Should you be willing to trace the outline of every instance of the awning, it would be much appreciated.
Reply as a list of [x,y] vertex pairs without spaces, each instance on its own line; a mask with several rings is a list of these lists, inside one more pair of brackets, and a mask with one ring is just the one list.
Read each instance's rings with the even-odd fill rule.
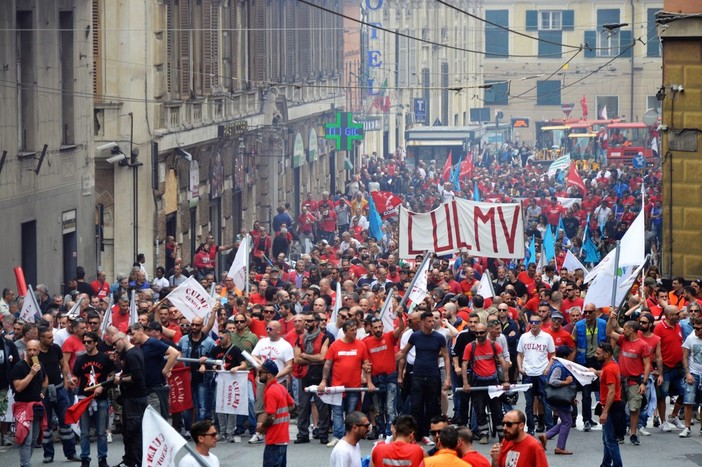
[[464,140],[407,140],[407,146],[422,146],[426,147],[431,146],[461,146],[464,144]]

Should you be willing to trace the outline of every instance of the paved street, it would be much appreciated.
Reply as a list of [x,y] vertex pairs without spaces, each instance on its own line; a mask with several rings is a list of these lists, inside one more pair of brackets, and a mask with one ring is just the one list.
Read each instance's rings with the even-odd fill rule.
[[[678,437],[679,430],[668,433],[661,433],[656,429],[649,427],[652,437],[641,437],[641,445],[636,447],[626,442],[621,448],[624,465],[689,467],[702,465],[702,439],[699,435],[699,422],[696,421],[691,438],[682,439]],[[549,442],[548,456],[551,467],[591,467],[599,465],[602,453],[601,433],[598,426],[589,433],[582,433],[580,425],[578,430],[572,430],[567,445],[568,449],[574,451],[574,456],[554,456],[555,439]],[[246,443],[247,437],[243,437],[242,443],[220,443],[215,451],[223,466],[241,466],[252,467],[261,465],[263,445],[250,445]],[[315,467],[328,465],[331,449],[314,441],[309,444],[296,446],[291,444],[288,449],[288,466],[293,467]],[[115,436],[114,442],[109,445],[109,464],[114,465],[120,462],[123,448],[120,436]],[[16,448],[0,453],[0,466],[17,465],[19,457]],[[62,458],[60,444],[55,444],[57,455],[55,465],[69,465]],[[363,441],[361,447],[364,456],[369,454],[372,446],[371,441]],[[34,465],[40,465],[42,458],[41,449],[37,449],[33,457]],[[476,449],[488,456],[491,444],[484,446],[476,444]],[[95,456],[95,445],[93,442],[93,465],[98,465]],[[290,432],[293,440],[297,429],[293,427]]]

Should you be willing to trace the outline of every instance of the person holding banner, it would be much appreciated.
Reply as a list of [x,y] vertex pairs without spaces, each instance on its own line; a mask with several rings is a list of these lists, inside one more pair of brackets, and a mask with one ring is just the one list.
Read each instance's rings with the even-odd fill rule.
[[[186,335],[180,340],[180,344],[183,357],[202,360],[200,363],[192,363],[188,364],[191,371],[191,386],[193,397],[193,401],[197,409],[197,421],[205,420],[211,417],[213,411],[214,397],[214,390],[213,385],[214,375],[212,372],[206,373],[207,366],[204,361],[215,346],[214,340],[203,332],[203,323],[204,321],[202,317],[194,317],[191,322],[191,328],[190,333]],[[185,411],[184,416],[186,427],[190,425],[192,416],[190,411]]]
[[93,394],[93,400],[80,417],[80,439],[82,467],[87,467],[90,463],[90,431],[94,428],[97,439],[97,454],[99,467],[107,467],[108,442],[106,432],[109,414],[109,404],[107,390],[99,384],[106,382],[111,375],[116,369],[114,362],[104,353],[99,351],[97,346],[100,340],[98,334],[88,331],[82,337],[82,342],[85,347],[85,353],[78,357],[73,368],[73,374],[76,379],[78,388],[77,399],[85,399]]
[[[217,366],[214,369],[228,371],[234,373],[247,370],[247,363],[240,349],[233,345],[231,341],[231,334],[235,332],[234,327],[234,323],[228,322],[225,328],[220,331],[220,343],[210,351],[209,358],[216,360],[223,360],[225,366],[221,367]],[[234,438],[236,429],[237,414],[216,413],[220,429],[218,440],[223,441],[235,442]],[[193,435],[194,440],[198,439]]]

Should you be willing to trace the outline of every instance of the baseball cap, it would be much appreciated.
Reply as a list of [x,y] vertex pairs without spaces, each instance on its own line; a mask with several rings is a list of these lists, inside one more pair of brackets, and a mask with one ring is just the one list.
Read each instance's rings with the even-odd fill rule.
[[262,370],[271,374],[275,376],[277,376],[277,375],[279,371],[277,366],[272,360],[268,359],[261,365],[261,370]]

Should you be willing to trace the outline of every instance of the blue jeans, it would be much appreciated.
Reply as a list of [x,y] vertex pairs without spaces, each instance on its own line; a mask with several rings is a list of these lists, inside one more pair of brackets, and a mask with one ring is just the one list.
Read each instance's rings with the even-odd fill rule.
[[[47,418],[49,421],[54,413],[58,419],[60,439],[63,447],[63,452],[66,458],[70,458],[75,456],[76,452],[75,440],[73,431],[70,426],[65,423],[65,414],[66,410],[71,404],[68,398],[68,394],[64,387],[56,388],[56,401],[49,401],[50,397],[45,397],[43,401]],[[51,423],[44,432],[42,444],[45,458],[54,459],[55,452],[54,447]]]
[[333,434],[336,439],[343,439],[345,432],[344,415],[356,410],[356,408],[360,399],[360,393],[356,392],[346,392],[341,405],[331,405],[333,426]]
[[263,467],[286,467],[287,457],[287,445],[269,445],[267,444],[264,449],[263,458]]
[[371,378],[378,391],[372,394],[373,406],[376,411],[376,424],[379,431],[387,436],[391,436],[391,425],[397,416],[396,404],[397,394],[397,373],[393,373],[374,376]]
[[39,437],[41,426],[41,418],[35,418],[32,422],[30,430],[22,444],[19,446],[20,464],[21,467],[27,467],[31,466],[31,459],[34,447]]
[[249,431],[252,436],[255,432],[257,421],[255,411],[255,389],[247,379],[248,389],[248,415],[237,415],[237,427],[236,429],[237,433],[242,434],[245,432],[245,422],[248,417],[249,424]]
[[542,375],[538,376],[523,376],[523,383],[526,384],[532,383],[532,387],[527,390],[525,394],[525,409],[527,421],[527,426],[528,432],[533,433],[535,429],[535,420],[533,412],[533,402],[535,397],[538,397],[541,401],[547,429],[553,428],[553,422],[552,409],[547,401],[544,393],[544,389],[547,383],[547,377]]
[[603,427],[602,436],[604,448],[604,454],[601,466],[608,467],[620,467],[623,465],[620,453],[619,446],[615,432],[612,415],[609,415],[606,422]]
[[[191,388],[194,405],[196,406],[197,412],[197,421],[211,419],[214,408],[215,391],[211,384],[207,382],[203,382],[199,383],[192,383]],[[185,421],[185,427],[189,430],[192,424],[192,418],[191,411],[189,410],[182,413]]]
[[80,428],[81,434],[80,438],[81,456],[81,460],[90,459],[90,429],[95,428],[97,436],[97,455],[99,460],[107,458],[108,446],[106,432],[109,414],[109,403],[107,399],[104,400],[94,400],[97,404],[97,409],[90,415],[90,408],[84,412],[80,419]]

